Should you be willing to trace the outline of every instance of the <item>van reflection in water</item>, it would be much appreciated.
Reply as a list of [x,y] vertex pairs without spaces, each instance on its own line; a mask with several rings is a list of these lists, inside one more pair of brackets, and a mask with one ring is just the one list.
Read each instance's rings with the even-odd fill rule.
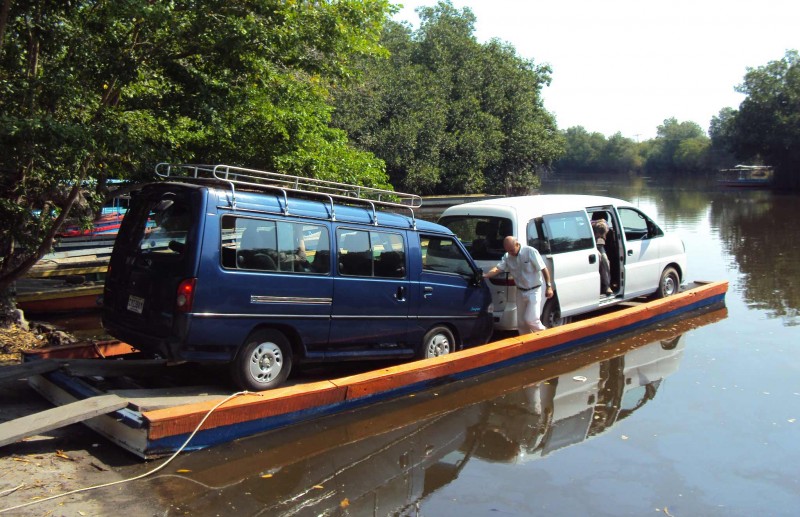
[[533,461],[607,431],[655,398],[663,381],[677,370],[684,352],[683,332],[723,319],[727,310],[721,309],[662,328],[571,355],[523,365],[487,376],[457,383],[392,404],[384,404],[309,424],[271,433],[178,458],[176,469],[191,472],[159,479],[156,492],[178,512],[222,512],[235,507],[237,515],[330,515],[345,509],[351,515],[414,514],[423,499],[456,479],[470,459],[504,463]]

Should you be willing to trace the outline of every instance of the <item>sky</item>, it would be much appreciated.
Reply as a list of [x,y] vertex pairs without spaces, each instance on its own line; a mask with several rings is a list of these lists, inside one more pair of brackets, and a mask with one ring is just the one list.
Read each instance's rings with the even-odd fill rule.
[[[544,107],[555,116],[560,129],[577,126],[609,136],[619,132],[626,137],[640,141],[655,137],[659,125],[669,118],[694,122],[707,132],[712,117],[726,107],[738,108],[744,97],[734,89],[742,83],[748,67],[757,68],[783,58],[787,49],[800,50],[800,1],[796,0],[500,0],[451,0],[455,8],[469,7],[476,16],[475,35],[480,43],[495,38],[512,44],[520,57],[552,66],[552,82],[543,91]],[[419,27],[418,6],[435,6],[436,0],[394,0],[403,7],[394,19]]]

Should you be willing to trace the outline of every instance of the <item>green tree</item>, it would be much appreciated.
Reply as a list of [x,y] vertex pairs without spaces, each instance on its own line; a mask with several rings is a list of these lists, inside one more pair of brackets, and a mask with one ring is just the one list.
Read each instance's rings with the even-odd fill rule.
[[743,159],[762,159],[765,163],[775,167],[775,178],[778,186],[796,189],[800,187],[800,55],[797,50],[788,50],[782,60],[773,61],[759,68],[748,68],[742,84],[736,90],[746,95],[737,112],[733,117],[730,145],[737,156]]
[[388,60],[369,58],[362,63],[364,81],[336,92],[335,125],[347,131],[353,141],[385,161],[392,183],[404,189],[422,193],[515,192],[533,188],[538,180],[537,172],[547,167],[561,151],[561,139],[552,116],[543,108],[540,91],[549,81],[549,69],[518,57],[513,48],[497,41],[481,44],[474,37],[475,17],[469,9],[457,10],[448,2],[439,2],[436,6],[419,8],[421,23],[419,30],[412,32],[408,27],[392,23],[387,24],[381,41],[391,54]]
[[349,146],[345,133],[330,127],[329,91],[353,77],[353,59],[382,52],[378,39],[390,7],[387,0],[344,0],[315,2],[272,0],[199,0],[102,2],[95,0],[25,0],[5,3],[0,21],[0,191],[0,292],[50,249],[55,235],[89,185],[100,193],[93,200],[102,200],[105,180],[110,177],[142,179],[157,161],[225,162],[384,187],[388,185],[381,160]]
[[607,139],[603,134],[595,132],[591,133],[581,126],[574,126],[562,132],[565,139],[565,153],[554,165],[557,172],[589,174],[633,174],[641,172],[644,161],[641,150],[643,146],[624,136],[618,132]]
[[702,129],[697,123],[688,121],[680,122],[673,117],[665,120],[663,124],[658,126],[657,135],[650,149],[645,167],[649,173],[662,174],[676,174],[695,173],[699,171],[707,170],[706,156],[698,150],[708,149],[710,141]]
[[718,115],[712,117],[709,128],[709,136],[711,141],[710,154],[710,160],[714,167],[719,168],[729,168],[735,165],[736,160],[732,150],[734,146],[733,143],[734,123],[737,112],[735,109],[728,107],[721,109]]
[[599,167],[608,173],[640,173],[644,164],[644,159],[641,152],[641,146],[636,142],[629,138],[623,136],[619,131],[608,139],[599,162]]
[[673,162],[678,171],[692,173],[700,173],[709,170],[709,153],[711,146],[710,139],[704,136],[681,140],[673,155]]
[[583,126],[575,126],[562,131],[565,143],[565,152],[554,165],[557,171],[575,173],[601,173],[600,165],[604,151],[607,145],[606,137],[601,133],[595,132],[589,133]]
[[480,90],[482,108],[499,123],[499,141],[492,143],[499,146],[499,156],[492,160],[484,171],[489,191],[509,194],[526,193],[540,184],[538,173],[549,167],[554,160],[563,153],[564,141],[551,114],[544,107],[540,92],[542,88],[550,83],[550,68],[544,65],[538,66],[531,60],[525,60],[517,56],[514,48],[495,39],[483,46],[481,55],[483,84]]

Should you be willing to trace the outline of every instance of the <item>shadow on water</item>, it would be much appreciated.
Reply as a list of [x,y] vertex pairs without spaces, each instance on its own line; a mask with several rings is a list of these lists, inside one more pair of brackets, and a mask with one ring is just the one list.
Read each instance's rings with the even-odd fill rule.
[[684,352],[683,333],[725,319],[728,310],[717,309],[575,354],[532,363],[471,380],[459,382],[398,401],[243,440],[178,458],[170,470],[181,473],[153,477],[153,494],[177,512],[212,514],[234,510],[239,515],[330,515],[341,513],[356,515],[411,514],[420,501],[456,480],[469,462],[524,463],[537,460],[604,433],[653,400],[665,379],[678,370]]

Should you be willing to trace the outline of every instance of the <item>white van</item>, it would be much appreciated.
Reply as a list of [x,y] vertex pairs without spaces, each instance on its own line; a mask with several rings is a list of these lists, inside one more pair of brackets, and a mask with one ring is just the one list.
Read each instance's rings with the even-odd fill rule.
[[[685,245],[678,237],[666,234],[653,220],[633,205],[623,200],[608,197],[581,195],[540,195],[490,199],[457,205],[446,209],[438,222],[453,231],[469,251],[477,264],[486,270],[497,264],[504,252],[502,242],[504,237],[511,235],[539,250],[552,275],[555,295],[544,304],[542,320],[546,327],[557,326],[567,322],[574,316],[645,295],[662,297],[677,293],[686,275]],[[514,280],[508,274],[496,276],[489,280],[493,298],[495,328],[499,330],[516,330],[516,292]],[[599,255],[591,223],[594,219],[605,219],[610,227],[605,246],[610,263],[612,294],[600,294]]]

